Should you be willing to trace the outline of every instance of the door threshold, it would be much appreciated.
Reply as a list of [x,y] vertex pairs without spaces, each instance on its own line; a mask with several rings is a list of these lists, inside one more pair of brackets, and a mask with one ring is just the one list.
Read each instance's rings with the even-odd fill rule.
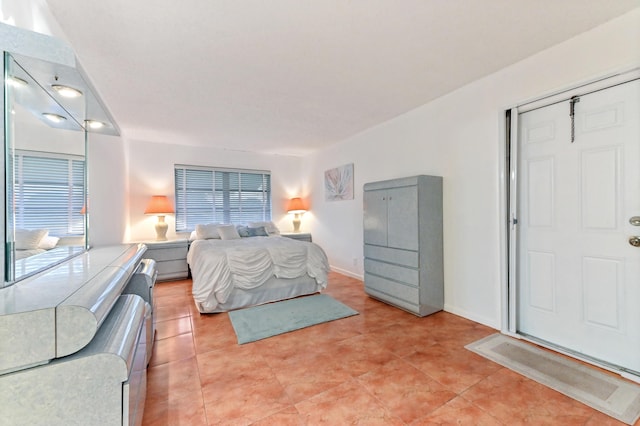
[[559,353],[583,362],[616,374],[626,379],[640,384],[640,372],[638,372],[586,355],[558,345],[521,332],[514,333],[507,333],[512,337],[518,338]]
[[640,374],[631,373],[624,371],[623,371],[619,373],[622,377],[634,382],[640,384]]

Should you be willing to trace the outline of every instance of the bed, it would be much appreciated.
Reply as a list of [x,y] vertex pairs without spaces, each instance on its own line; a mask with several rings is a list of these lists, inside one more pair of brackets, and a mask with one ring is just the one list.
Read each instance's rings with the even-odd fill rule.
[[60,238],[49,235],[49,229],[35,229],[31,230],[21,229],[15,229],[14,236],[15,259],[22,259],[44,253],[48,250],[55,248],[58,243]]
[[220,238],[198,239],[191,242],[187,258],[193,278],[193,295],[196,306],[201,313],[225,312],[231,310],[319,292],[326,288],[329,269],[327,257],[321,247],[314,243],[300,241],[277,235],[265,236],[233,237],[229,239]]

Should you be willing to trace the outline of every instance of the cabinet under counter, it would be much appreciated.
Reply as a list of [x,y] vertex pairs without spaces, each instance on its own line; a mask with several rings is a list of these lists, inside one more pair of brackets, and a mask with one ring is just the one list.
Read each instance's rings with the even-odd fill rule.
[[51,269],[28,278],[15,285],[0,290],[0,339],[3,343],[0,377],[0,397],[3,402],[2,419],[13,425],[31,425],[36,424],[59,425],[79,424],[128,425],[141,424],[146,393],[146,369],[151,349],[148,336],[151,304],[136,294],[123,294],[135,272],[144,269],[147,274],[155,279],[154,262],[144,262],[144,267],[140,268],[146,247],[142,245],[124,245],[92,249]]

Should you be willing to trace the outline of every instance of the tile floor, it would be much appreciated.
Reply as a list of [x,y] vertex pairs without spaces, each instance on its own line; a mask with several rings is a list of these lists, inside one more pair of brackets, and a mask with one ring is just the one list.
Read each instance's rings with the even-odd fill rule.
[[495,332],[487,327],[445,312],[419,318],[370,298],[363,291],[363,282],[332,272],[326,293],[359,311],[360,315],[315,326],[245,345],[238,345],[227,314],[199,314],[193,304],[190,293],[191,280],[157,284],[157,338],[148,374],[148,386],[143,425],[341,425],[352,424],[375,425],[512,425],[521,424],[544,425],[611,425],[622,424],[580,403],[508,370],[465,349],[464,345]]

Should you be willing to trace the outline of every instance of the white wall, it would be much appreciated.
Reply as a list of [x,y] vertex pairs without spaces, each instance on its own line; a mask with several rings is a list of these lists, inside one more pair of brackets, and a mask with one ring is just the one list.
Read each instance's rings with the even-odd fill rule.
[[[125,241],[155,240],[154,224],[158,221],[155,216],[145,216],[143,213],[151,195],[167,195],[174,201],[174,178],[173,173],[175,164],[266,170],[271,171],[273,219],[282,231],[292,230],[291,222],[285,213],[286,203],[289,198],[299,195],[301,190],[301,160],[297,157],[266,155],[246,152],[187,146],[174,145],[135,140],[128,142],[129,182],[129,225],[125,237]],[[175,219],[172,215],[165,218],[169,225],[168,238],[175,237]]]
[[[501,119],[504,109],[524,100],[623,68],[640,63],[640,9],[630,13],[487,77],[390,121],[375,127],[303,160],[238,152],[175,146],[142,141],[100,140],[89,146],[91,210],[91,240],[96,245],[129,240],[152,239],[154,218],[147,218],[142,214],[149,196],[155,194],[173,195],[173,163],[264,169],[272,170],[274,218],[285,231],[291,220],[284,213],[284,204],[289,197],[299,195],[308,198],[311,210],[302,217],[302,230],[313,232],[313,238],[323,246],[335,268],[356,276],[362,276],[362,185],[367,182],[417,174],[438,174],[444,176],[445,306],[447,310],[497,328],[500,324],[501,257],[500,252],[500,181]],[[44,0],[5,0],[1,4],[2,22],[12,22],[24,28],[64,36],[48,13]],[[354,162],[356,198],[350,201],[324,202],[323,174],[326,169]],[[171,236],[173,218],[169,218]]]
[[94,134],[90,134],[87,143],[88,184],[88,207],[89,243],[92,247],[119,244],[125,240],[125,234],[128,221],[128,195],[127,188],[128,184],[127,155],[125,141],[120,137]]
[[[367,182],[420,174],[435,174],[444,176],[445,309],[496,328],[501,325],[500,183],[502,131],[501,118],[505,109],[525,100],[633,65],[640,65],[640,9],[630,13],[469,85],[386,123],[377,126],[305,159],[305,169],[310,171],[305,183],[306,190],[311,195],[313,218],[310,222],[314,240],[325,248],[333,267],[356,276],[362,276],[362,185]],[[325,202],[322,179],[325,169],[353,162],[355,171],[355,197],[353,201]]]

